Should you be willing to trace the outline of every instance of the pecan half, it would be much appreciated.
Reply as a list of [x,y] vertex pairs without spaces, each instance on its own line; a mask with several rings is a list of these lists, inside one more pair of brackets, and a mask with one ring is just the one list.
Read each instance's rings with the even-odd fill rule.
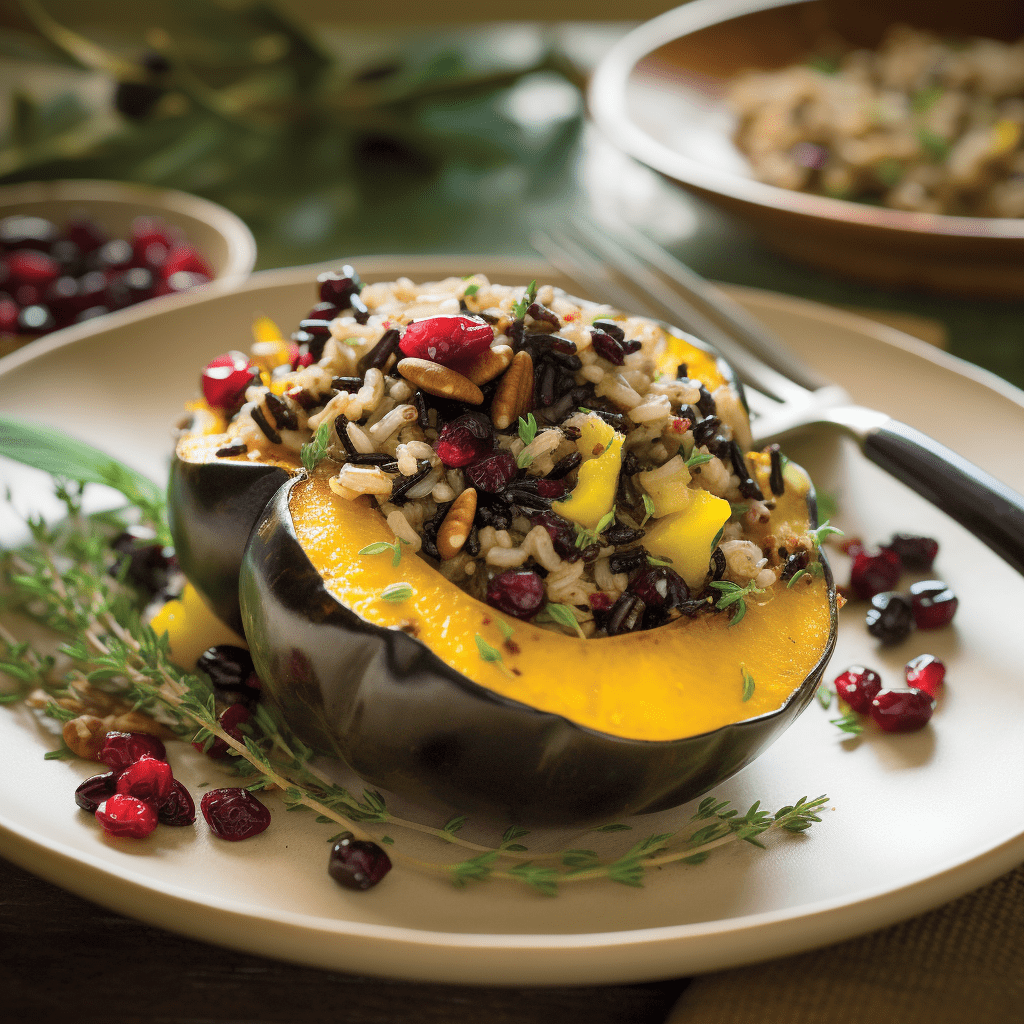
[[479,406],[483,401],[483,394],[478,386],[466,377],[447,366],[425,359],[410,357],[399,361],[396,368],[401,376],[427,393],[443,398],[456,400]]
[[493,398],[491,410],[492,419],[496,429],[505,430],[533,408],[533,384],[534,372],[532,359],[528,352],[520,351],[515,356],[500,382]]

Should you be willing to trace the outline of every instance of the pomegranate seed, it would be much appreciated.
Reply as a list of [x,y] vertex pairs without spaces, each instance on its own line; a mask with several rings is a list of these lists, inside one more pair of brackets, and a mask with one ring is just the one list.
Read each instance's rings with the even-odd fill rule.
[[169,795],[160,804],[158,808],[158,819],[161,824],[173,826],[184,826],[193,824],[195,820],[195,806],[192,798],[188,791],[180,781],[173,779]]
[[866,614],[866,621],[868,632],[883,643],[888,644],[898,643],[905,639],[914,626],[914,615],[909,602],[902,595],[890,592],[873,595],[871,605]]
[[407,356],[431,360],[444,364],[449,364],[469,360],[487,350],[495,338],[493,327],[481,318],[463,314],[453,314],[432,317],[410,323],[399,343],[400,350]]
[[920,629],[932,629],[944,626],[951,622],[957,610],[959,598],[940,580],[929,580],[915,583],[910,588],[911,600],[914,620]]
[[464,467],[492,451],[494,435],[491,420],[483,414],[470,412],[463,415],[446,424],[440,432],[435,449],[443,464],[448,467]]
[[61,322],[70,322],[80,310],[78,303],[78,295],[79,289],[77,280],[69,275],[64,275],[52,282],[46,291],[44,296],[46,303],[57,320]]
[[83,781],[77,788],[75,792],[75,802],[82,809],[94,813],[105,800],[116,792],[118,775],[114,771],[102,774],[95,775]]
[[13,296],[19,306],[23,307],[40,304],[44,291],[43,287],[27,284],[22,284],[15,287]]
[[59,277],[61,271],[60,264],[50,256],[33,250],[19,250],[8,255],[6,261],[11,279],[16,282],[43,288]]
[[516,477],[518,470],[515,457],[506,452],[499,452],[482,458],[466,467],[466,476],[477,489],[490,493],[500,493]]
[[544,602],[544,582],[537,573],[526,570],[510,570],[497,574],[488,584],[486,598],[488,604],[508,614],[521,619],[528,619],[539,611]]
[[[239,742],[244,744],[245,738],[239,727],[250,720],[251,714],[247,707],[242,703],[236,703],[228,706],[218,717],[218,723],[230,736]],[[215,736],[213,742],[205,751],[208,756],[214,759],[222,759],[228,755],[229,745],[220,737]],[[203,751],[205,743],[197,742],[192,745],[198,750]]]
[[883,687],[880,675],[872,669],[855,664],[836,677],[834,683],[838,697],[858,713],[868,713],[871,701]]
[[63,231],[64,237],[75,244],[82,253],[90,253],[101,247],[108,240],[105,232],[92,220],[84,218],[70,220]]
[[148,756],[157,760],[166,761],[166,749],[161,740],[148,734],[114,731],[108,733],[99,754],[99,759],[114,771],[119,773],[144,756]]
[[870,706],[870,716],[882,730],[888,732],[909,732],[921,729],[931,718],[935,703],[930,695],[919,689],[883,689],[873,699]]
[[882,592],[892,590],[898,581],[902,570],[900,558],[894,550],[882,549],[872,553],[865,548],[856,553],[851,571],[851,585],[854,592],[860,599],[869,599]]
[[329,856],[328,873],[337,883],[347,888],[362,891],[368,890],[380,882],[391,868],[391,861],[383,849],[375,843],[355,839],[351,833],[344,833],[334,845]]
[[637,595],[648,608],[668,609],[677,607],[689,598],[689,591],[687,585],[677,572],[666,566],[652,566],[640,572],[630,584],[628,589]]
[[116,793],[105,801],[96,811],[96,816],[106,833],[114,836],[140,839],[148,835],[156,828],[158,822],[157,812],[150,804],[131,795]]
[[269,825],[272,819],[269,810],[247,790],[240,788],[224,788],[207,792],[201,799],[201,811],[212,831],[219,838],[229,841],[241,841],[261,834]]
[[184,272],[204,275],[208,280],[213,278],[213,272],[206,260],[194,247],[187,245],[175,245],[168,253],[162,267],[163,276],[168,279],[177,272]]
[[329,302],[342,309],[347,309],[350,305],[352,296],[362,290],[363,284],[359,276],[351,266],[345,264],[339,272],[327,272],[318,276],[317,281],[319,285],[319,297],[322,302]]
[[117,780],[117,792],[136,797],[141,800],[159,805],[170,795],[173,779],[172,770],[167,762],[143,755],[139,760],[125,768]]
[[201,373],[201,385],[204,398],[211,407],[226,410],[232,410],[243,404],[245,392],[259,372],[244,353],[232,351],[214,358]]
[[943,684],[946,672],[945,665],[941,660],[930,654],[922,654],[907,663],[904,670],[906,682],[909,686],[923,691],[933,697],[937,696],[938,691]]
[[902,534],[894,534],[887,547],[898,554],[905,568],[921,571],[926,571],[930,569],[939,549],[938,541],[928,537]]

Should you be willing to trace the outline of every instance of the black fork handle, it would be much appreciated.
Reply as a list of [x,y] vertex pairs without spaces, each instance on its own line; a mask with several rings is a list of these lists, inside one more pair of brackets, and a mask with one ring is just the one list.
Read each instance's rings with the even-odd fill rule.
[[881,425],[867,432],[862,441],[864,454],[872,461],[928,500],[965,527],[1015,569],[1024,575],[1024,497],[972,463],[921,432],[899,421],[889,419]]

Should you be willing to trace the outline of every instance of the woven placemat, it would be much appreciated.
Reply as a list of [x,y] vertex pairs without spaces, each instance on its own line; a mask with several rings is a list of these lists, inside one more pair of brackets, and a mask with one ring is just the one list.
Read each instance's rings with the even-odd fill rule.
[[853,940],[800,955],[705,976],[692,981],[665,1024],[887,1024],[1015,1024],[1024,1020],[1024,870],[1023,866],[979,890],[927,914]]

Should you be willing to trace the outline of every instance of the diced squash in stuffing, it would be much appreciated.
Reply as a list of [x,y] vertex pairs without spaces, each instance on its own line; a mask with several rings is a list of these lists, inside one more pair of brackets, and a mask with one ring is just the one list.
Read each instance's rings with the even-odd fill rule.
[[643,542],[648,552],[656,557],[671,560],[671,565],[691,589],[699,588],[708,571],[711,554],[718,535],[730,517],[731,509],[730,503],[703,490],[696,490],[688,510],[669,515],[657,521],[649,530]]

